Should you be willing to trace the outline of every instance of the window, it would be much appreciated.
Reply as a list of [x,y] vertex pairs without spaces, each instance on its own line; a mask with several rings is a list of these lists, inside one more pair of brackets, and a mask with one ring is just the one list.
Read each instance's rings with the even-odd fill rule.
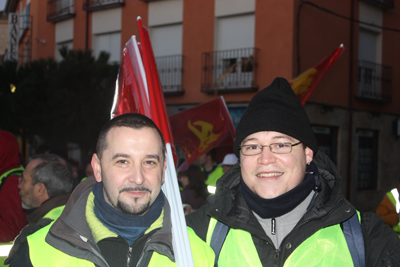
[[177,24],[153,27],[150,28],[150,36],[154,54],[162,87],[164,92],[176,93],[181,92],[183,66],[182,65],[183,61],[182,50],[182,23]]
[[254,32],[255,18],[254,14],[247,14],[245,15],[239,15],[222,17],[218,17],[216,21],[216,37],[215,50],[212,56],[214,73],[213,74],[213,82],[215,89],[225,89],[252,88],[253,86],[254,46]]
[[61,55],[59,50],[63,47],[65,47],[69,50],[73,50],[73,41],[68,41],[66,42],[58,43],[56,46],[56,50],[55,59],[58,63],[59,62],[63,59]]
[[318,143],[318,149],[328,156],[332,162],[336,164],[336,159],[337,151],[336,153],[337,147],[337,128],[335,127],[323,126],[312,126],[313,131]]
[[121,33],[119,32],[113,32],[115,33],[100,34],[94,35],[94,47],[95,57],[98,58],[98,57],[102,51],[108,52],[110,55],[109,62],[119,62],[120,60],[121,48]]
[[357,189],[376,189],[377,160],[377,132],[370,130],[362,130],[360,129],[356,131],[357,140],[356,138],[356,173]]

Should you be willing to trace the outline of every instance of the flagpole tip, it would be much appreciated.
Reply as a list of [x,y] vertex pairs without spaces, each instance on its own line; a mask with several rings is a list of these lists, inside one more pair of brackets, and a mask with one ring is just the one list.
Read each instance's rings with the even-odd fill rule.
[[141,20],[141,17],[139,15],[137,18],[137,21]]
[[341,42],[340,47],[344,47],[344,44],[342,43]]

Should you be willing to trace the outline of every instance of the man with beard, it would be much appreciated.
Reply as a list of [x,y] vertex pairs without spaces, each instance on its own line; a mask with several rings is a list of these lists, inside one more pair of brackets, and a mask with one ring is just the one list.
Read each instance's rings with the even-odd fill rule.
[[[60,266],[60,262],[64,266],[175,266],[175,259],[172,244],[170,209],[168,202],[161,190],[166,167],[165,152],[165,143],[161,133],[152,120],[140,114],[123,114],[106,123],[100,132],[95,153],[92,158],[92,164],[94,175],[83,182],[74,190],[61,216],[53,223],[28,237],[28,245],[20,249],[10,266]],[[195,266],[213,266],[214,256],[213,251],[190,230],[189,237]]]
[[209,197],[206,204],[187,217],[188,226],[193,228],[198,235],[213,247],[219,267],[248,266],[400,266],[400,240],[392,229],[383,224],[383,220],[373,213],[360,213],[344,197],[341,192],[341,176],[332,162],[320,151],[306,112],[287,81],[282,78],[276,78],[271,85],[255,95],[250,102],[237,127],[234,145],[234,151],[240,162],[234,166],[218,180],[216,194]]
[[22,207],[28,212],[27,220],[29,224],[37,223],[39,219],[46,217],[55,220],[61,213],[64,207],[67,202],[73,187],[73,178],[70,166],[64,159],[54,154],[40,154],[32,157],[20,178],[19,186],[22,203]]

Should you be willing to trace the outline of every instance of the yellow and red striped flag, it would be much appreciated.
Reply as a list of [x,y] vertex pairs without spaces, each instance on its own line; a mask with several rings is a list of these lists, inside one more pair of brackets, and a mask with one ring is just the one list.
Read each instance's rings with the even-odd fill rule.
[[320,80],[325,73],[333,64],[341,54],[343,52],[344,48],[343,44],[342,44],[330,54],[326,57],[314,67],[307,70],[291,80],[290,83],[291,87],[298,97],[303,105],[307,99],[313,91]]

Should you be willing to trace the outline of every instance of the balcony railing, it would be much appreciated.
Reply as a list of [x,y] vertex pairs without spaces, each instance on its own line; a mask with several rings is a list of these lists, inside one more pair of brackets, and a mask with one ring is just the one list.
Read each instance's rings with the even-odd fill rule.
[[74,0],[48,0],[47,9],[47,21],[52,21],[54,22],[70,18],[75,16],[74,9]]
[[357,97],[359,98],[381,102],[385,102],[390,103],[392,99],[392,67],[385,66],[370,62],[366,61],[359,61],[358,64],[359,68],[358,75],[358,90]]
[[160,79],[164,93],[169,94],[179,94],[183,93],[182,85],[183,61],[183,55],[172,55],[170,56],[161,56],[155,58]]
[[382,8],[389,9],[393,9],[394,7],[394,0],[364,0],[362,1],[367,2],[374,5],[378,6]]
[[125,1],[123,0],[85,0],[83,5],[83,9],[85,10],[92,11],[107,9],[124,6],[125,5]]
[[201,91],[209,93],[213,93],[217,91],[222,91],[226,92],[231,91],[241,91],[256,90],[258,86],[257,86],[255,77],[257,65],[257,48],[242,48],[244,49],[227,50],[210,52],[202,54],[202,80]]

